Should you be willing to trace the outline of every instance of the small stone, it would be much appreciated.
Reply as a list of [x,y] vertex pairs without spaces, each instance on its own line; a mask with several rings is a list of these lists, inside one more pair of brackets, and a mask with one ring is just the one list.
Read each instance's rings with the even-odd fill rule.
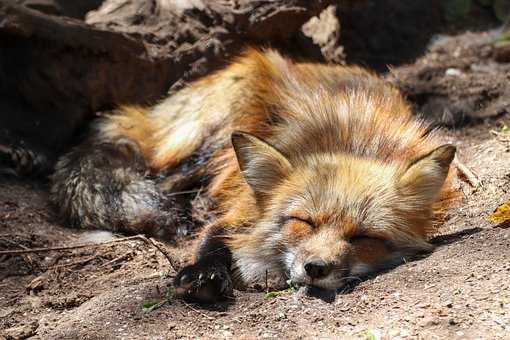
[[439,316],[446,316],[448,315],[448,311],[442,308],[439,308],[437,312]]
[[445,75],[450,76],[458,76],[462,75],[462,73],[459,69],[453,68],[449,68],[445,71]]
[[405,338],[409,337],[411,334],[408,330],[404,329],[401,329],[400,332],[400,337]]
[[437,318],[433,317],[426,317],[428,318],[424,318],[418,325],[421,327],[429,327],[434,326],[439,324],[439,320]]
[[398,329],[391,329],[388,333],[388,335],[392,338],[396,337],[400,335],[400,330]]

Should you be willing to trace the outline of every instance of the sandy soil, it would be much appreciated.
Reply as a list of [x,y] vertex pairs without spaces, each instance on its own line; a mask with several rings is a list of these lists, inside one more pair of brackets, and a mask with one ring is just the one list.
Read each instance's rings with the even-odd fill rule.
[[[245,338],[351,338],[374,339],[380,338],[461,339],[510,339],[510,229],[492,226],[485,218],[498,206],[510,198],[510,133],[504,133],[504,126],[510,126],[510,114],[498,111],[499,116],[485,119],[459,129],[445,131],[445,140],[455,143],[459,150],[458,156],[478,177],[481,185],[474,187],[459,179],[458,185],[464,197],[461,204],[449,212],[440,234],[431,241],[438,247],[432,254],[360,282],[336,297],[320,299],[311,297],[301,292],[283,292],[275,297],[267,297],[263,288],[237,292],[232,302],[205,308],[167,297],[168,287],[175,273],[162,253],[152,245],[140,240],[132,240],[100,246],[49,252],[31,253],[20,256],[0,255],[0,339],[102,339]],[[44,183],[0,180],[0,250],[63,246],[104,241],[119,237],[103,232],[84,232],[65,228],[55,219],[47,198],[47,189]],[[170,244],[161,245],[178,266],[187,260],[191,236]],[[161,306],[150,311],[143,309],[159,301]]]

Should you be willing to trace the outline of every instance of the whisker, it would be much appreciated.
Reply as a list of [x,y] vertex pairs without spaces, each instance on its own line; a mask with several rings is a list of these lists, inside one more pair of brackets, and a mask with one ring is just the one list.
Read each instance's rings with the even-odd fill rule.
[[355,280],[360,282],[364,281],[359,277],[357,276],[346,276],[342,278],[342,281]]

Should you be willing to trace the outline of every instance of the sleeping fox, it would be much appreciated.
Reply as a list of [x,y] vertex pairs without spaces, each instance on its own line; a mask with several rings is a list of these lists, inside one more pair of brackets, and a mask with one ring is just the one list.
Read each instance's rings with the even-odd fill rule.
[[207,196],[214,204],[215,219],[204,227],[196,245],[193,262],[179,272],[175,279],[176,292],[182,296],[204,302],[213,302],[231,296],[233,287],[257,282],[269,274],[290,280],[295,284],[334,290],[343,287],[350,278],[362,276],[399,263],[408,256],[433,249],[427,240],[435,225],[434,221],[454,194],[450,184],[449,168],[455,153],[455,146],[439,143],[437,135],[422,121],[411,116],[410,107],[396,88],[362,68],[293,62],[272,50],[248,49],[224,69],[195,82],[150,108],[122,107],[112,114],[98,119],[89,139],[61,158],[52,177],[52,200],[68,223],[81,228],[100,228],[124,232],[163,235],[175,228],[175,213],[168,209],[167,194],[181,189],[193,178],[201,178]]

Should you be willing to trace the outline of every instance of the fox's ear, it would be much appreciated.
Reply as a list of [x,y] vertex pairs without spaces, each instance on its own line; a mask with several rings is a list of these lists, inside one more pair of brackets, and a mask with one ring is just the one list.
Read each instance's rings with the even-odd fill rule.
[[415,197],[425,201],[424,203],[430,204],[434,202],[440,192],[448,173],[450,165],[455,155],[456,149],[453,145],[447,144],[439,147],[412,162],[410,166],[399,180],[398,184],[398,188],[406,195]]
[[247,182],[253,190],[258,200],[262,199],[270,193],[278,182],[289,173],[292,167],[289,161],[275,148],[261,139],[250,134],[236,131],[232,135],[232,142],[241,172]]

